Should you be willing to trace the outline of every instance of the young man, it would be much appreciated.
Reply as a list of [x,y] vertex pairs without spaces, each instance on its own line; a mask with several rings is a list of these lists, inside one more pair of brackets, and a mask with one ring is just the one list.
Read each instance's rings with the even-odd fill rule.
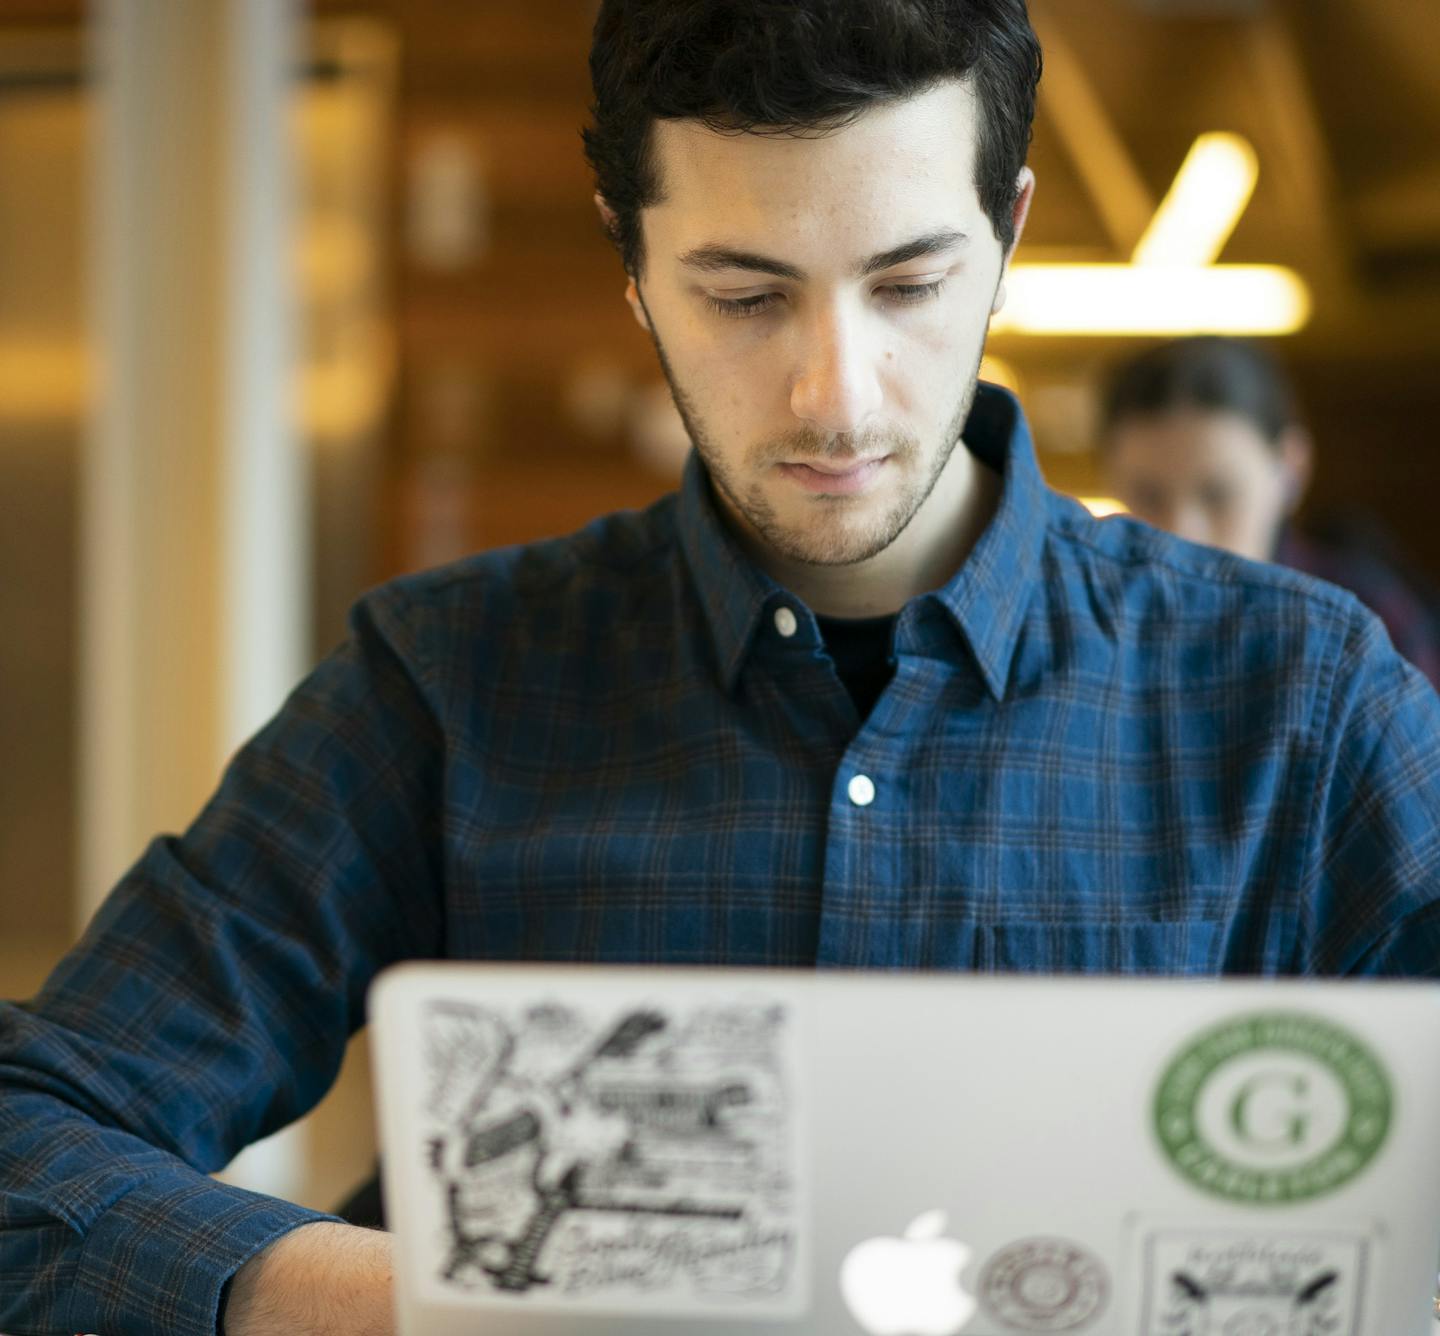
[[1383,620],[1397,650],[1440,688],[1440,629],[1422,600],[1375,555],[1323,545],[1301,536],[1288,524],[1309,485],[1313,449],[1290,386],[1276,361],[1257,345],[1221,337],[1195,337],[1158,345],[1115,368],[1106,396],[1101,446],[1110,489],[1138,517],[1192,541],[1210,544],[1255,560],[1274,561],[1348,589]]
[[355,609],[351,635],[238,758],[190,831],[152,844],[33,1005],[0,1022],[0,1330],[211,1333],[224,1293],[227,1336],[389,1330],[387,1238],[216,1184],[203,1175],[312,1105],[330,1082],[375,972],[402,957],[1216,974],[1424,973],[1440,962],[1440,705],[1352,599],[1299,577],[1190,546],[1124,519],[1101,524],[1043,487],[1017,404],[974,378],[1033,186],[1024,164],[1040,57],[1021,0],[605,0],[594,41],[595,122],[587,139],[605,218],[626,262],[630,304],[654,341],[697,446],[681,491],[639,516],[610,516],[570,539],[482,556],[377,590]]

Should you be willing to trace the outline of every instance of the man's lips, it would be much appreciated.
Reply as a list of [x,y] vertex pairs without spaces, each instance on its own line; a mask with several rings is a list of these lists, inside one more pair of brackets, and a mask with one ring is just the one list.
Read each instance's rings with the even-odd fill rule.
[[867,489],[881,472],[890,457],[881,456],[839,468],[831,461],[818,461],[814,464],[804,463],[786,463],[779,466],[782,474],[803,489],[815,494],[832,495],[855,495]]

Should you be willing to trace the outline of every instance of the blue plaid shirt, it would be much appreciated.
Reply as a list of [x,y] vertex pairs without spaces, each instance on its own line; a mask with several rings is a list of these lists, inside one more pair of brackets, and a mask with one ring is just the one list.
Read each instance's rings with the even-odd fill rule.
[[864,724],[826,654],[811,611],[746,561],[719,522],[702,469],[692,461],[681,491],[642,513],[605,517],[571,538],[486,554],[379,588],[355,608],[350,635],[231,764],[219,791],[186,834],[155,840],[33,1002],[0,1010],[0,1331],[183,1336],[213,1332],[221,1285],[248,1256],[314,1213],[213,1182],[205,1174],[312,1106],[331,1083],[375,972],[406,956],[977,970],[1335,975],[1440,974],[1440,702],[1350,595],[1295,574],[1186,544],[1123,518],[1099,522],[1043,485],[1017,404],[986,389],[966,430],[967,443],[1004,476],[1000,508],[959,574],[903,608],[894,633],[895,676]]

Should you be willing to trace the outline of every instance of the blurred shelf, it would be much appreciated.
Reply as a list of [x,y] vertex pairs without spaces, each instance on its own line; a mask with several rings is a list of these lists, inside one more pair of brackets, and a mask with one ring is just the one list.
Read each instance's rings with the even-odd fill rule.
[[407,309],[401,319],[402,345],[408,358],[421,363],[434,360],[461,360],[483,365],[489,374],[506,375],[529,372],[538,366],[550,366],[558,382],[571,364],[602,354],[625,369],[656,371],[654,351],[617,291],[610,302],[586,306],[558,299],[520,312],[489,300],[471,305],[459,302],[435,303]]
[[678,482],[611,451],[598,451],[592,456],[574,453],[535,459],[509,458],[474,464],[454,460],[440,473],[421,466],[410,469],[393,485],[391,514],[396,539],[392,562],[396,573],[444,563],[477,551],[569,534],[599,516],[626,509],[642,509],[676,486]]

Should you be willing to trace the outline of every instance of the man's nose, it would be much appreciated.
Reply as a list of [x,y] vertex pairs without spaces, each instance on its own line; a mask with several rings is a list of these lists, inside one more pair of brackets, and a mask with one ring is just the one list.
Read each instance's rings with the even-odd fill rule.
[[791,405],[794,415],[828,432],[847,433],[861,429],[882,405],[882,392],[875,360],[877,351],[860,318],[851,313],[829,312],[816,319],[806,331],[800,370],[792,386]]

